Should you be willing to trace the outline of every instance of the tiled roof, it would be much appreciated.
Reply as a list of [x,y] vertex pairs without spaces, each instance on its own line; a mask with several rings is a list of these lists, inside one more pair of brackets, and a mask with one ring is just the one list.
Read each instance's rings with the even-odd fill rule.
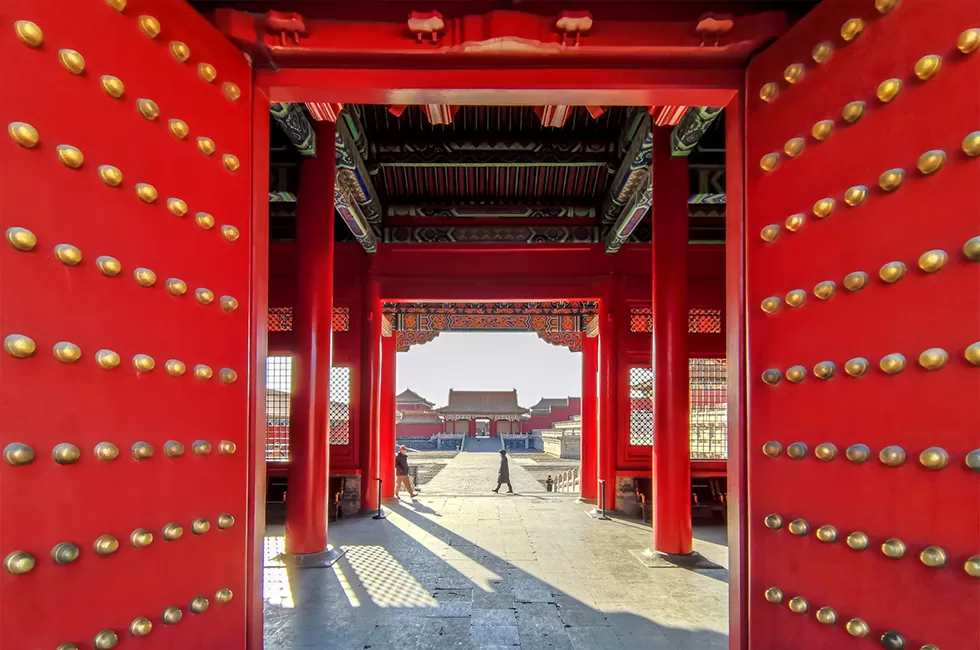
[[471,415],[475,416],[503,414],[522,414],[528,411],[518,405],[517,391],[460,391],[450,390],[448,405],[437,410],[437,412],[448,414]]
[[542,398],[539,402],[531,407],[530,408],[531,413],[535,415],[540,414],[549,414],[553,407],[557,407],[564,408],[568,407],[568,398]]
[[434,406],[434,403],[427,400],[410,389],[407,389],[396,396],[396,404],[424,404],[429,406],[430,408]]

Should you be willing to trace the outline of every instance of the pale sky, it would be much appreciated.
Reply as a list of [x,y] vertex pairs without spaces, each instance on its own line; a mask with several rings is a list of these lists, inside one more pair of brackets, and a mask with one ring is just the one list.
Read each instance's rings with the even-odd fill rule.
[[573,353],[566,348],[550,345],[533,333],[489,332],[449,333],[441,334],[429,343],[414,346],[407,352],[397,354],[396,374],[397,394],[408,388],[439,406],[445,406],[450,388],[461,390],[517,390],[519,403],[528,408],[544,397],[557,398],[581,396],[581,352]]

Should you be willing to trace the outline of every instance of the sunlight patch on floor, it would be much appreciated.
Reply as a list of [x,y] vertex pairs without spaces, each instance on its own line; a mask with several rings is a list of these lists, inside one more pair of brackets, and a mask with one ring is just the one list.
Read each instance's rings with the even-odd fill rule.
[[354,589],[348,580],[341,566],[340,562],[335,562],[332,567],[331,567],[337,578],[338,582],[341,586],[349,602],[352,607],[360,607],[361,605],[360,601],[356,594]]
[[384,547],[375,545],[364,546],[363,545],[344,546],[347,552],[343,559],[352,569],[374,603],[380,607],[438,607],[438,602]]
[[264,538],[263,561],[263,598],[267,603],[284,608],[294,608],[295,604],[287,570],[284,564],[278,557],[284,552],[285,540],[284,536],[268,536]]

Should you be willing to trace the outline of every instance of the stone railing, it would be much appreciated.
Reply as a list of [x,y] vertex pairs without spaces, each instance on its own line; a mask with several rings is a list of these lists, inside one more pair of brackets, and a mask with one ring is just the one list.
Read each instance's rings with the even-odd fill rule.
[[553,477],[554,483],[553,491],[567,493],[579,493],[581,478],[579,468],[575,468],[558,473]]

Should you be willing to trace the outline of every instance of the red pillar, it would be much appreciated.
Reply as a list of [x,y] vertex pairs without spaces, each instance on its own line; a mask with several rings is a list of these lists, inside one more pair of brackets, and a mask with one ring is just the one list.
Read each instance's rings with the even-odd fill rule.
[[365,309],[367,316],[367,327],[363,335],[363,360],[361,400],[365,410],[361,419],[361,463],[362,470],[361,493],[361,507],[366,510],[374,510],[378,508],[377,480],[379,476],[379,448],[381,353],[382,335],[380,287],[376,279],[370,278],[366,286]]
[[[615,509],[616,498],[616,449],[618,394],[617,352],[614,322],[614,285],[611,277],[600,302],[598,354],[599,370],[599,397],[597,455],[597,480],[605,480],[605,505],[607,510]],[[602,494],[597,481],[596,498],[600,500]]]
[[496,437],[498,434],[497,420],[495,418],[491,418],[489,426],[489,433],[490,437]]
[[471,438],[477,436],[477,422],[475,418],[469,419],[469,429]]
[[593,501],[597,498],[597,477],[598,407],[598,337],[588,337],[583,335],[582,389],[581,416],[582,414],[581,471],[580,490],[582,499]]
[[653,456],[654,499],[654,551],[673,554],[690,554],[692,550],[690,439],[689,408],[689,367],[687,343],[688,315],[686,296],[687,285],[688,211],[688,168],[686,158],[672,159],[670,155],[670,128],[657,129],[654,135],[653,181],[656,189],[651,214],[653,221],[654,389],[654,433]]
[[290,428],[290,459],[288,473],[287,511],[285,549],[291,555],[323,552],[327,547],[327,502],[329,455],[329,385],[332,345],[333,275],[334,257],[334,123],[316,122],[314,127],[320,147],[317,156],[304,162],[300,172],[303,191],[298,198],[297,217],[298,283],[293,318],[296,346],[293,358]]
[[395,466],[394,468],[395,441],[396,338],[393,333],[391,337],[382,337],[381,348],[380,414],[379,434],[380,438],[380,455],[379,472],[383,480],[382,499],[394,498]]

